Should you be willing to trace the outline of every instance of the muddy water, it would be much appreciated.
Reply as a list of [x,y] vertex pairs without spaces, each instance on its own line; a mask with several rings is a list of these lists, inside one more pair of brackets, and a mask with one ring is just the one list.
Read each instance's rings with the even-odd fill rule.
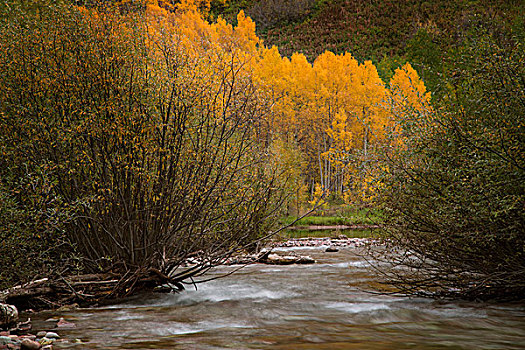
[[[525,349],[525,304],[496,304],[457,302],[441,302],[422,299],[411,299],[370,294],[365,289],[371,276],[366,262],[354,254],[354,248],[345,248],[336,253],[325,253],[322,248],[294,248],[302,254],[310,255],[318,260],[318,264],[285,266],[251,265],[231,276],[200,285],[198,291],[192,290],[176,295],[144,295],[119,305],[109,307],[86,309],[63,313],[42,313],[33,318],[36,329],[52,329],[55,323],[44,321],[51,317],[61,316],[76,323],[77,329],[58,332],[67,339],[80,338],[84,343],[79,345],[64,343],[55,345],[55,349],[74,347],[80,349],[489,349]],[[220,267],[215,274],[228,272],[235,267]]]

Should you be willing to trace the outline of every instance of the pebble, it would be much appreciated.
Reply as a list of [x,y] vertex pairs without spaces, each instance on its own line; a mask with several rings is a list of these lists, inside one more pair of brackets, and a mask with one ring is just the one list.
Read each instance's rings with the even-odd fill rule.
[[272,245],[275,247],[319,247],[323,246],[342,247],[360,247],[366,244],[372,240],[365,238],[332,238],[326,237],[324,238],[302,238],[290,239],[286,241],[282,242],[277,242]]
[[42,345],[39,343],[35,341],[29,339],[26,339],[22,340],[20,349],[23,350],[36,350],[41,349]]
[[54,339],[52,339],[44,337],[45,338],[40,339],[40,341],[39,341],[42,346],[49,345],[53,343],[54,341]]
[[0,336],[0,345],[5,345],[12,344],[13,342],[12,338],[8,336]]
[[[27,333],[19,335],[12,334],[8,331],[0,331],[0,350],[53,350],[53,342],[61,342],[60,336],[57,332],[47,331],[39,331],[36,335]],[[75,327],[75,323],[68,322],[62,318],[58,319],[54,319],[54,321],[58,321],[57,327],[61,325],[68,327]],[[82,344],[81,339],[75,339],[71,344]],[[65,340],[66,344],[69,341]],[[29,320],[27,323],[30,325]]]

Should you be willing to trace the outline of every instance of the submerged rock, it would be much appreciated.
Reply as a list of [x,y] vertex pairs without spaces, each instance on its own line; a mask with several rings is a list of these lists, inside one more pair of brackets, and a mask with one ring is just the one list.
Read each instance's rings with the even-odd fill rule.
[[70,328],[76,328],[76,324],[71,322],[66,321],[65,319],[61,317],[57,323],[57,328],[67,329]]
[[329,246],[325,251],[326,252],[338,252],[339,250],[339,249],[333,246]]
[[68,305],[64,305],[57,309],[58,312],[64,312],[73,311],[79,308],[79,304],[75,303]]

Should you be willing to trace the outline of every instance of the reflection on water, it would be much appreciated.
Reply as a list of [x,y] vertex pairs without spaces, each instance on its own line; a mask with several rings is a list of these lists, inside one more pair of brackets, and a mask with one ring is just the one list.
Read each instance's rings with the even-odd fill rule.
[[[250,265],[230,277],[212,281],[178,295],[147,295],[135,298],[123,304],[99,308],[86,309],[60,314],[78,325],[76,329],[60,332],[62,336],[70,339],[79,338],[85,342],[76,347],[83,349],[525,349],[525,304],[481,304],[462,302],[448,302],[375,295],[364,290],[370,278],[368,263],[356,256],[351,248],[345,248],[336,253],[325,253],[322,247],[301,252],[311,255],[318,260],[318,264],[284,266]],[[44,320],[59,314],[43,313],[37,315],[34,325],[36,329],[46,329],[55,325]],[[219,274],[230,271],[233,267],[222,267],[213,273]],[[54,347],[59,349],[75,346],[65,343]]]

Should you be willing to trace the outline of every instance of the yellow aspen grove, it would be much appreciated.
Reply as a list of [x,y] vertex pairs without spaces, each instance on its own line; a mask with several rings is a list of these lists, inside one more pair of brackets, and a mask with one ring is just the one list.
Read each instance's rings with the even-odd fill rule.
[[[322,188],[330,189],[333,194],[341,196],[345,191],[347,200],[368,200],[366,193],[372,191],[373,175],[370,165],[374,160],[375,145],[384,142],[388,131],[392,128],[394,119],[388,103],[392,97],[399,98],[405,94],[410,101],[414,101],[414,94],[421,94],[425,96],[424,86],[414,70],[408,65],[397,71],[393,78],[389,89],[380,78],[376,68],[370,60],[360,64],[350,53],[336,55],[328,51],[320,55],[313,64],[309,63],[304,55],[296,53],[289,59],[280,55],[277,48],[262,48],[257,58],[258,62],[254,71],[254,79],[260,86],[272,106],[272,112],[268,117],[267,122],[273,135],[282,135],[281,140],[297,143],[307,164],[305,176],[313,195],[315,183],[319,183]],[[416,84],[411,91],[408,83],[411,79]],[[350,192],[360,192],[357,197]]]
[[411,109],[415,112],[422,112],[430,108],[430,101],[431,93],[426,91],[426,88],[423,82],[419,77],[417,73],[408,62],[403,67],[396,69],[394,74],[390,81],[390,89],[391,95],[394,101],[394,105],[403,108]]

